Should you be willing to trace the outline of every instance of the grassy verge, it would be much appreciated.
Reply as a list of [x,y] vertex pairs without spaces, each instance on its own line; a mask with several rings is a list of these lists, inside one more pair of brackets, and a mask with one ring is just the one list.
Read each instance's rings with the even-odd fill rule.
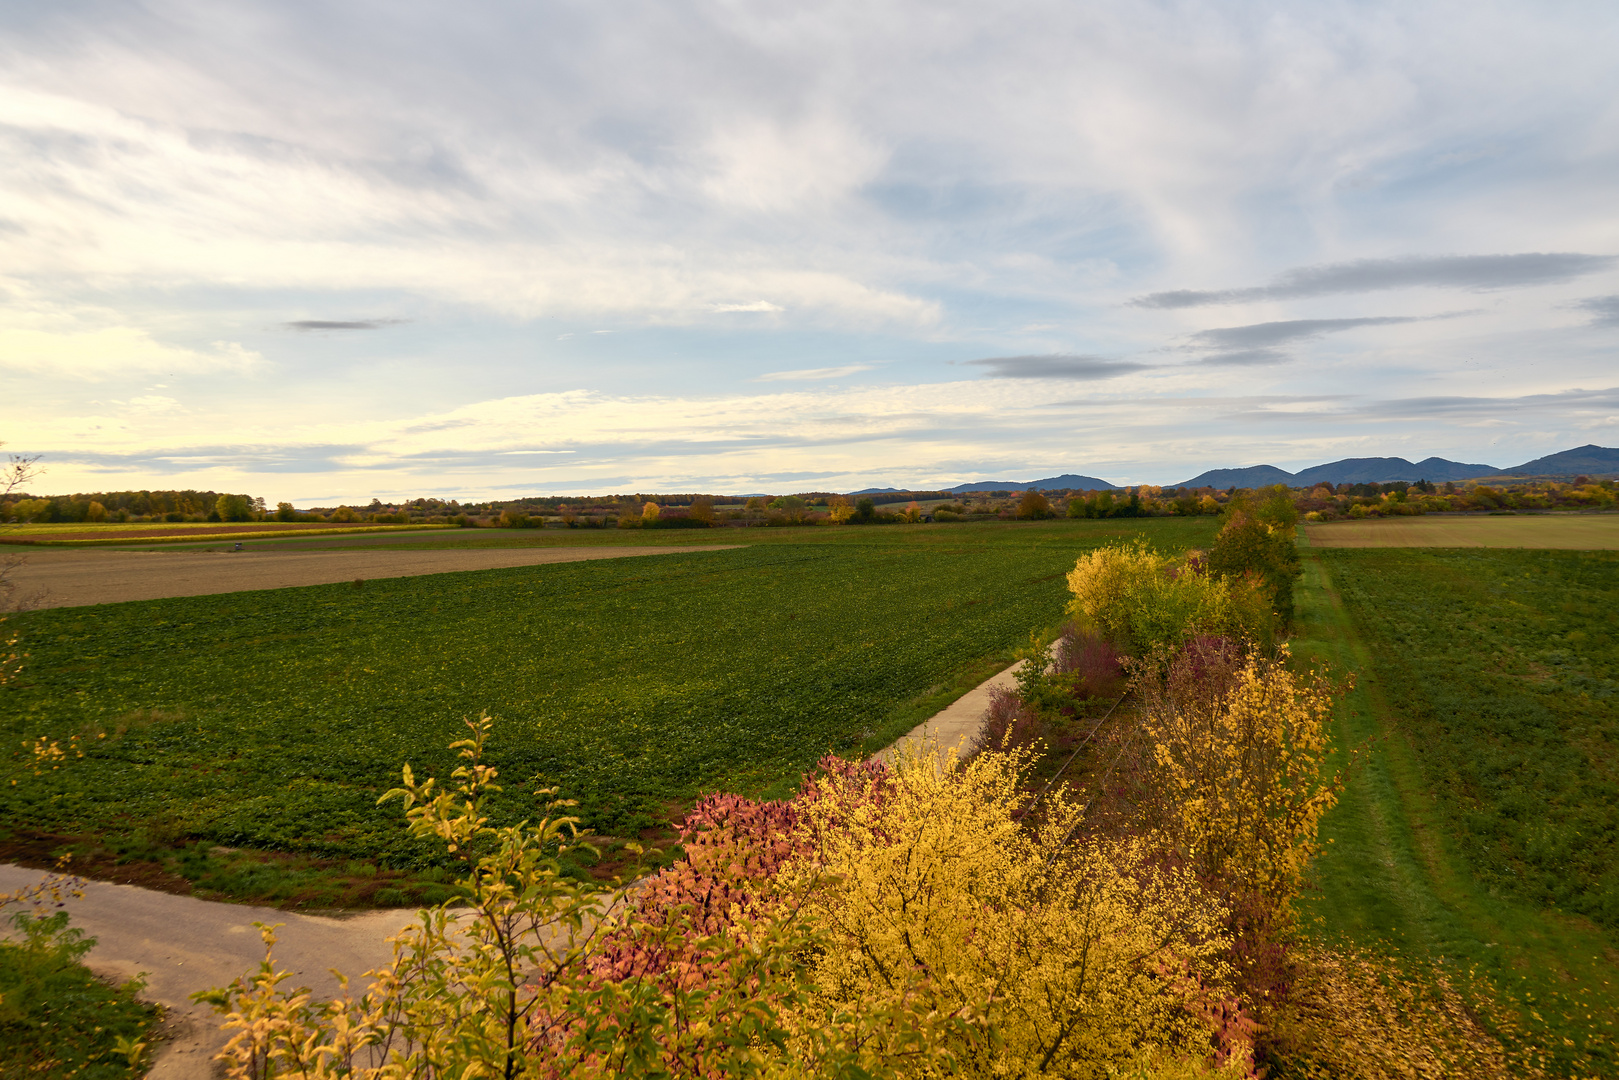
[[[823,754],[876,748],[966,691],[1063,606],[1065,573],[1083,549],[1141,531],[1164,548],[1206,543],[1213,522],[1166,520],[749,531],[769,538],[743,549],[510,569],[35,612],[12,619],[31,655],[22,679],[6,691],[0,737],[13,752],[0,792],[0,842],[42,864],[77,847],[75,863],[161,877],[237,898],[309,903],[386,903],[430,897],[444,857],[409,840],[396,805],[375,806],[408,761],[419,775],[449,776],[462,719],[487,710],[499,721],[490,757],[509,786],[494,811],[503,822],[535,814],[531,780],[577,800],[587,828],[608,838],[657,837],[701,791],[780,791]],[[37,761],[35,746],[54,744],[67,756]],[[384,877],[361,880],[356,864]]]
[[0,1075],[7,1077],[71,1077],[75,1080],[131,1080],[144,1075],[149,1056],[132,1044],[150,1042],[159,1018],[157,1009],[136,999],[141,986],[137,980],[117,987],[98,979],[79,961],[94,943],[68,927],[65,912],[37,920],[24,912],[13,917],[11,940],[0,941]]
[[[1509,742],[1489,723],[1436,735],[1429,723],[1436,707],[1486,717],[1499,713],[1487,703],[1445,701],[1459,687],[1485,697],[1491,684],[1479,672],[1496,657],[1493,652],[1456,653],[1442,643],[1491,623],[1500,614],[1486,597],[1417,565],[1412,551],[1309,553],[1299,593],[1296,657],[1360,673],[1359,686],[1342,702],[1336,732],[1339,748],[1365,747],[1342,800],[1322,825],[1326,849],[1316,864],[1321,891],[1303,904],[1312,934],[1325,942],[1347,944],[1405,958],[1415,969],[1477,974],[1518,1012],[1519,1033],[1502,1032],[1519,1047],[1538,1046],[1555,1074],[1612,1075],[1619,1004],[1613,935],[1586,918],[1527,901],[1522,888],[1507,888],[1480,875],[1465,849],[1470,830],[1457,822],[1481,814],[1479,796],[1448,781],[1445,763]],[[1393,624],[1374,612],[1391,604],[1405,611]],[[1443,654],[1445,678],[1425,667]],[[1374,569],[1404,564],[1410,572],[1377,574]],[[1348,580],[1356,598],[1348,602],[1340,591]],[[1462,553],[1448,552],[1430,557],[1455,560]]]

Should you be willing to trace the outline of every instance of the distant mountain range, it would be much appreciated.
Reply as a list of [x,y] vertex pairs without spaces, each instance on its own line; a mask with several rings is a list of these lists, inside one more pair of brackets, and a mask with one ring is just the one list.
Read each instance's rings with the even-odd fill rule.
[[1429,480],[1434,482],[1457,481],[1502,474],[1496,466],[1468,464],[1432,456],[1416,464],[1402,458],[1374,457],[1345,459],[1308,468],[1294,474],[1269,465],[1260,465],[1247,468],[1210,470],[1176,487],[1252,488],[1279,483],[1295,487],[1306,487],[1325,482],[1335,484]]
[[[1072,474],[1065,474],[1060,476],[1025,482],[991,481],[968,482],[945,488],[931,489],[947,493],[1025,491],[1032,488],[1038,490],[1115,490],[1118,486],[1094,477]],[[911,489],[887,487],[875,487],[849,493],[856,496],[901,493],[920,489]]]
[[1095,477],[1073,474],[1064,475],[1021,483],[988,481],[965,483],[941,490],[953,493],[984,491],[1043,490],[1104,490],[1115,489],[1116,485]]
[[1174,487],[1250,488],[1280,483],[1295,487],[1305,487],[1324,482],[1336,484],[1411,482],[1422,480],[1439,482],[1501,477],[1612,475],[1619,473],[1619,450],[1588,444],[1509,468],[1457,462],[1433,456],[1416,463],[1397,457],[1349,458],[1304,469],[1295,474],[1266,464],[1240,469],[1212,469]]
[[1582,474],[1597,476],[1613,476],[1619,472],[1619,448],[1606,448],[1591,444],[1533,460],[1497,475],[1517,477],[1532,476],[1570,476]]
[[[1294,474],[1268,464],[1243,468],[1210,470],[1173,487],[1253,488],[1281,483],[1294,487],[1306,487],[1325,482],[1336,484],[1411,482],[1422,480],[1445,482],[1487,478],[1568,477],[1582,474],[1605,477],[1619,477],[1619,449],[1590,444],[1533,460],[1511,468],[1457,462],[1433,456],[1415,463],[1399,457],[1350,458],[1311,467]],[[1093,476],[1067,474],[1025,482],[988,481],[970,482],[936,490],[952,493],[987,491],[1060,490],[1117,490],[1119,486]],[[903,492],[911,489],[883,487],[860,490],[853,495],[877,495]]]

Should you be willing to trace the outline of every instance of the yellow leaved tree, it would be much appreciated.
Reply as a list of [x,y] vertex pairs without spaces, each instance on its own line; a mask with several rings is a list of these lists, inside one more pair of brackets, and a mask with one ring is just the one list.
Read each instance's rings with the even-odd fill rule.
[[[1191,872],[1152,865],[1140,841],[1076,837],[1085,810],[1059,791],[1045,804],[1038,823],[1021,820],[1028,805],[1026,754],[989,753],[939,770],[931,757],[907,760],[881,778],[831,774],[814,780],[801,815],[807,853],[788,873],[817,880],[806,892],[806,913],[820,928],[823,946],[813,960],[806,1017],[853,1037],[858,1018],[875,1014],[929,1019],[863,1034],[863,1067],[891,1069],[895,1075],[1023,1076],[1210,1075],[1210,1027],[1195,1008],[1221,980],[1220,908],[1201,892]],[[1247,1052],[1239,1047],[1225,1062],[1232,1075],[1241,1075]]]
[[1193,636],[1216,634],[1268,643],[1272,635],[1270,605],[1248,582],[1223,580],[1208,573],[1196,551],[1180,559],[1158,552],[1140,538],[1135,543],[1103,546],[1079,558],[1066,580],[1073,595],[1068,610],[1080,626],[1135,654],[1165,655]]
[[1341,781],[1328,767],[1331,716],[1335,697],[1344,688],[1318,672],[1298,676],[1289,669],[1285,644],[1276,658],[1240,654],[1229,642],[1201,641],[1190,644],[1169,666],[1162,678],[1138,678],[1138,730],[1145,744],[1141,783],[1146,826],[1162,847],[1180,854],[1204,881],[1222,881],[1244,893],[1263,898],[1278,913],[1298,890],[1305,871],[1316,852],[1319,820],[1335,804]]

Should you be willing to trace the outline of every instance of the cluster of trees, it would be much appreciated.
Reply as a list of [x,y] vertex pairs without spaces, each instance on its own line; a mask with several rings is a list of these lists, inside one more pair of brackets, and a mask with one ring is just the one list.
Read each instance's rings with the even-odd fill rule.
[[1338,485],[1324,484],[1294,492],[1294,503],[1309,521],[1451,512],[1483,512],[1507,510],[1612,509],[1619,500],[1619,486],[1612,480],[1594,480],[1583,475],[1567,483],[1555,481],[1526,481],[1509,485],[1447,482],[1440,486],[1426,481],[1407,483]]
[[248,495],[189,490],[138,490],[37,497],[18,493],[0,504],[0,521],[51,523],[90,523],[144,521],[250,521],[265,516],[265,501]]
[[1156,552],[1142,539],[1133,546],[1104,546],[1080,558],[1068,579],[1074,598],[1069,612],[1080,624],[1132,655],[1155,655],[1172,651],[1194,635],[1213,635],[1270,647],[1292,624],[1294,586],[1302,571],[1294,540],[1298,513],[1284,491],[1272,491],[1263,499],[1240,494],[1228,505],[1225,523],[1208,551],[1195,550],[1173,557]]
[[284,501],[270,512],[260,498],[209,491],[129,491],[37,497],[17,493],[0,502],[0,521],[37,522],[243,521],[260,520],[396,524],[456,524],[468,527],[540,528],[554,521],[566,527],[681,528],[720,526],[796,526],[1009,519],[1032,520],[1061,516],[1086,519],[1227,514],[1234,499],[1272,499],[1281,491],[1308,520],[1462,511],[1577,509],[1612,509],[1619,500],[1615,481],[1580,477],[1570,483],[1531,480],[1510,487],[1456,483],[1321,484],[1309,489],[1168,489],[1149,485],[1111,491],[987,493],[924,506],[928,493],[880,504],[871,496],[853,497],[828,493],[751,497],[732,507],[717,508],[715,497],[701,494],[612,496],[589,498],[538,497],[504,501],[466,502],[423,498],[388,504],[374,498],[366,507],[343,506],[300,511]]

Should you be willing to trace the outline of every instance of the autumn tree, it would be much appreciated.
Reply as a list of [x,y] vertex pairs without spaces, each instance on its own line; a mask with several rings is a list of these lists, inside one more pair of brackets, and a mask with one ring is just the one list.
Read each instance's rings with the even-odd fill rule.
[[1165,656],[1195,635],[1212,634],[1245,639],[1268,645],[1274,633],[1268,597],[1246,580],[1228,581],[1211,574],[1196,554],[1178,558],[1161,554],[1139,539],[1134,545],[1108,545],[1080,557],[1067,579],[1073,598],[1067,609],[1080,625],[1128,652],[1143,656]]
[[1043,493],[1036,490],[1030,489],[1023,494],[1018,507],[1017,518],[1025,520],[1041,520],[1054,516],[1049,502]]
[[227,522],[238,522],[250,520],[252,515],[252,509],[248,496],[225,494],[218,496],[214,508],[220,519]]
[[1291,624],[1294,608],[1293,595],[1294,583],[1302,574],[1302,565],[1296,549],[1297,509],[1286,488],[1278,485],[1250,495],[1245,493],[1232,497],[1225,510],[1226,521],[1208,553],[1208,565],[1211,572],[1222,577],[1234,579],[1247,577],[1262,583],[1282,628]]

